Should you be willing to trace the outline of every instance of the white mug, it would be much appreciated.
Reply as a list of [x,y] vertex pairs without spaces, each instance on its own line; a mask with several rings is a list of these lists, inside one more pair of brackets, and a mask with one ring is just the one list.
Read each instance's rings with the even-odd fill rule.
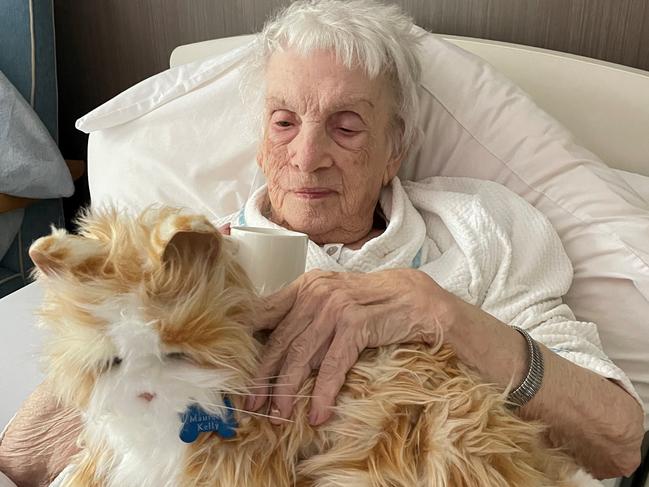
[[291,282],[304,273],[308,244],[308,235],[283,229],[278,229],[238,226],[232,226],[230,230],[230,236],[238,243],[237,259],[248,275],[258,293],[262,295],[272,294]]

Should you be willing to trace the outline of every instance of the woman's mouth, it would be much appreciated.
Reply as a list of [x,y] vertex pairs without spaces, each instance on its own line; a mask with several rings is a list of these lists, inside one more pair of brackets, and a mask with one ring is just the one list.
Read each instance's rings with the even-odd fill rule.
[[336,192],[327,188],[299,188],[292,191],[299,198],[313,200],[318,199],[322,199],[332,195]]

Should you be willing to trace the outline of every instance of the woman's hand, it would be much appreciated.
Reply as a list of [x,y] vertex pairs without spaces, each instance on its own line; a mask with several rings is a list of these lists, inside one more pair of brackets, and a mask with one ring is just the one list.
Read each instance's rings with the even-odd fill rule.
[[[314,271],[305,274],[288,286],[266,299],[264,311],[258,316],[256,325],[258,330],[269,329],[273,330],[266,345],[255,382],[265,387],[255,388],[256,396],[251,396],[247,403],[248,409],[257,410],[264,404],[272,386],[271,416],[282,418],[290,418],[295,395],[312,370],[319,369],[314,390],[309,420],[312,425],[321,424],[330,417],[330,410],[349,370],[353,366],[364,349],[405,342],[437,343],[455,298],[441,288],[423,272],[411,269],[395,269],[371,273],[341,273]],[[277,385],[271,386],[268,377],[279,376]]]
[[23,404],[9,425],[0,447],[0,470],[21,487],[44,487],[49,485],[69,462],[70,458],[79,450],[76,444],[77,436],[81,429],[81,419],[79,413],[73,409],[64,407],[59,404],[49,384],[44,381]]

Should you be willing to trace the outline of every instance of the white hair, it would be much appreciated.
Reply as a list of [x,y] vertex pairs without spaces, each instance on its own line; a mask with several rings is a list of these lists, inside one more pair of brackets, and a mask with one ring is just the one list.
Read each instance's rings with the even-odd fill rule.
[[395,115],[392,125],[392,151],[403,156],[414,141],[418,116],[418,102],[417,87],[419,83],[421,69],[417,52],[422,33],[415,28],[411,18],[404,14],[397,5],[385,5],[372,0],[300,0],[293,3],[267,22],[257,39],[256,60],[252,63],[258,68],[264,68],[271,55],[277,51],[290,48],[303,55],[317,49],[333,50],[339,62],[350,68],[360,67],[371,80],[382,74],[391,82],[394,91]]

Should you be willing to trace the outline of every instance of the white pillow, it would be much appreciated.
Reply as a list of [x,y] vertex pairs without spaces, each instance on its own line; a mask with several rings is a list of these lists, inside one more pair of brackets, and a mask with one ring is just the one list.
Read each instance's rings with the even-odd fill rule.
[[[422,137],[399,172],[404,179],[419,179],[432,175],[473,177],[498,181],[523,197],[551,219],[575,268],[575,280],[566,300],[580,320],[598,322],[605,352],[630,376],[645,404],[649,404],[649,289],[649,213],[646,202],[621,177],[590,152],[575,144],[571,136],[560,124],[536,106],[529,97],[481,59],[432,34],[425,38],[422,55],[423,73],[420,95]],[[236,211],[256,185],[254,158],[256,140],[241,134],[251,134],[239,93],[240,66],[252,47],[247,46],[220,57],[171,69],[137,85],[79,120],[77,127],[91,133],[89,148],[89,178],[93,205],[105,204],[109,200],[137,209],[156,202],[187,206],[217,217]]]
[[192,208],[214,218],[237,211],[249,195],[257,173],[254,161],[257,143],[243,113],[247,111],[239,91],[239,82],[243,61],[250,49],[249,45],[209,60],[176,67],[145,80],[122,93],[77,121],[77,128],[90,134],[88,149],[88,178],[93,207],[112,203],[138,211],[156,202]]
[[615,170],[624,180],[630,187],[634,189],[637,194],[644,200],[645,204],[645,208],[649,209],[649,177],[635,173],[630,172],[622,170]]
[[[422,143],[405,164],[402,175],[410,179],[419,179],[433,175],[475,177],[499,182],[523,197],[548,217],[557,231],[574,266],[574,281],[565,300],[579,319],[598,323],[604,350],[629,376],[645,404],[649,406],[649,235],[649,214],[647,202],[627,183],[618,171],[612,170],[593,154],[576,144],[570,134],[555,120],[536,106],[526,94],[480,58],[434,36],[427,36],[424,47],[422,88],[424,92],[420,99]],[[645,419],[645,426],[649,428],[649,414]]]

